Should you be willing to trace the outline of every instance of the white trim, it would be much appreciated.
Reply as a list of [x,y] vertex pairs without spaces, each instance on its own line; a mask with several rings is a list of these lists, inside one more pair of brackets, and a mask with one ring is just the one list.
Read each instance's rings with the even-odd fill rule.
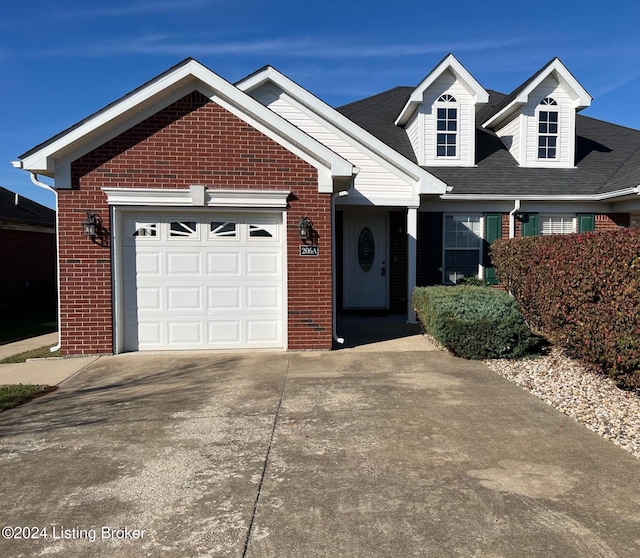
[[407,270],[408,274],[407,295],[407,323],[417,323],[417,318],[416,313],[413,307],[413,292],[416,286],[417,260],[417,241],[418,229],[417,225],[418,219],[418,208],[409,207],[407,210],[407,225],[406,233],[408,245],[408,255]]
[[[142,206],[165,207],[202,207],[198,201],[194,203],[191,189],[155,189],[133,188],[101,188],[107,196],[107,203],[111,206]],[[251,190],[218,190],[206,189],[204,197],[204,207],[227,208],[239,208],[286,209],[290,191]]]
[[[189,60],[92,116],[56,139],[50,140],[13,165],[20,164],[21,168],[49,176],[56,176],[56,164],[60,158],[68,167],[72,158],[88,143],[103,143],[110,135],[129,127],[142,116],[134,116],[141,111],[145,113],[154,112],[169,105],[174,96],[190,91],[198,90],[316,168],[319,172],[319,191],[324,192],[333,192],[333,185],[329,178],[352,179],[355,170],[352,164],[213,72],[194,60]],[[60,169],[58,176],[68,182],[68,170]],[[60,184],[61,187],[70,187],[70,184]]]
[[575,97],[572,108],[580,110],[591,105],[592,98],[577,80],[573,76],[557,57],[553,59],[547,66],[540,70],[534,79],[506,106],[500,111],[482,124],[482,128],[491,128],[498,125],[502,121],[510,116],[515,110],[529,102],[529,96],[551,73],[556,72],[566,83],[571,90]]
[[448,70],[452,71],[457,78],[462,82],[473,96],[473,104],[484,104],[488,102],[489,96],[487,92],[479,83],[453,55],[449,54],[432,72],[427,75],[419,85],[415,88],[406,104],[395,122],[396,126],[404,126],[409,120],[418,107],[423,101],[425,92],[442,73]]

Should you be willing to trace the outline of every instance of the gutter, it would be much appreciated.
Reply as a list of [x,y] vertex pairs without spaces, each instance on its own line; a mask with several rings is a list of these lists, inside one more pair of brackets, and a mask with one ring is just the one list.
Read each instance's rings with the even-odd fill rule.
[[515,203],[513,210],[510,211],[509,216],[509,238],[515,238],[515,214],[520,210],[521,204],[521,200],[516,198]]
[[61,348],[61,322],[60,287],[60,245],[59,222],[58,199],[57,191],[51,186],[39,181],[36,173],[30,172],[31,181],[37,186],[52,192],[55,197],[56,225],[56,250],[57,254],[56,261],[57,287],[57,293],[58,299],[57,303],[58,313],[58,329],[59,337],[58,344],[49,348],[50,352],[55,352]]
[[640,195],[640,186],[637,186],[609,192],[589,195],[522,195],[515,197],[514,195],[488,194],[443,194],[438,197],[443,200],[466,200],[489,201],[514,201],[517,199],[527,201],[601,201],[631,195]]

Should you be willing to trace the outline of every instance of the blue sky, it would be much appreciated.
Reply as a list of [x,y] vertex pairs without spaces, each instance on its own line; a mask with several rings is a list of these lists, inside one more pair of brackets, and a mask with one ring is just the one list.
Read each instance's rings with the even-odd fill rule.
[[485,88],[510,92],[557,55],[595,100],[582,114],[640,129],[640,2],[626,1],[604,3],[591,0],[540,2],[469,1],[433,2],[422,0],[313,1],[197,0],[24,0],[3,6],[0,29],[0,185],[53,208],[53,195],[32,185],[28,173],[11,167],[11,160],[118,98],[187,57],[193,57],[232,83],[269,63],[334,107],[401,85],[416,85],[447,53],[452,52]]

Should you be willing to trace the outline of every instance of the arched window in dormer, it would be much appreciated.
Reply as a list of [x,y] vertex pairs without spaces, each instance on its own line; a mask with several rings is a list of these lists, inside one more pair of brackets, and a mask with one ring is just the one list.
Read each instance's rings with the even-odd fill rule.
[[558,116],[557,103],[552,97],[547,97],[540,102],[538,114],[538,159],[557,159],[558,135]]
[[457,156],[458,136],[458,110],[456,98],[449,94],[443,94],[438,99],[436,103],[436,156],[439,158],[453,158]]

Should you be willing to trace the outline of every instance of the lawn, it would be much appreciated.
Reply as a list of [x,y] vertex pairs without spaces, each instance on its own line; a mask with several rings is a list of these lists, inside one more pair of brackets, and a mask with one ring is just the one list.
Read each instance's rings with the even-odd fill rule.
[[16,313],[7,320],[3,320],[0,324],[0,345],[34,337],[57,331],[57,322],[55,309],[51,311],[35,312],[26,313],[22,314]]
[[0,412],[17,406],[36,397],[43,395],[58,388],[54,386],[23,384],[16,384],[18,385],[0,386]]

